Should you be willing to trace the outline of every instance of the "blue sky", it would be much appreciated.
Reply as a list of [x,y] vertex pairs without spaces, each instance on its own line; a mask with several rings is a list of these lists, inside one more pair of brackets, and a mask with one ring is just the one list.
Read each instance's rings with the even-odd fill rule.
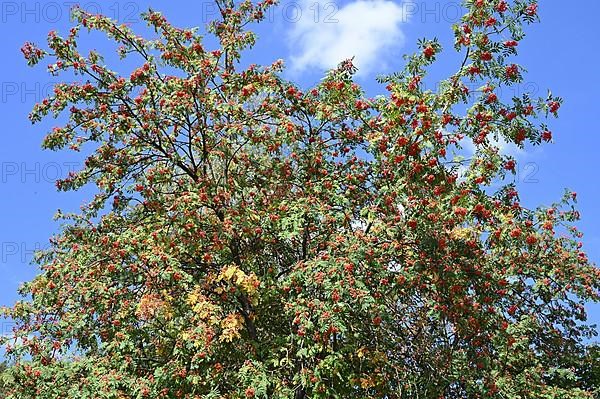
[[[26,117],[32,105],[48,94],[55,79],[46,74],[44,67],[32,69],[26,66],[19,49],[25,41],[44,42],[48,30],[66,31],[69,26],[69,8],[73,1],[0,1],[0,55],[0,114],[3,124],[0,154],[0,305],[11,305],[18,297],[16,291],[19,284],[32,278],[37,271],[30,263],[33,251],[47,246],[48,239],[60,227],[51,219],[57,209],[76,210],[86,193],[57,193],[53,179],[78,167],[79,160],[69,153],[54,153],[41,150],[40,144],[46,130],[54,125],[49,121],[32,127]],[[542,147],[514,153],[520,163],[518,182],[523,203],[528,206],[547,204],[559,199],[565,187],[577,191],[583,219],[579,225],[584,234],[584,248],[595,263],[600,264],[600,185],[597,181],[600,140],[598,129],[600,78],[598,73],[600,28],[596,18],[600,13],[600,2],[593,0],[575,2],[543,1],[540,7],[542,23],[527,27],[528,36],[521,46],[518,61],[528,69],[524,83],[507,91],[506,95],[528,93],[544,96],[548,89],[565,98],[560,118],[550,123],[556,143]],[[406,2],[382,0],[333,1],[327,0],[284,0],[258,28],[259,42],[247,55],[250,62],[267,63],[282,57],[288,66],[287,77],[308,86],[318,81],[325,70],[344,58],[355,56],[360,72],[358,79],[370,95],[380,93],[383,89],[373,80],[376,74],[401,70],[403,63],[402,54],[414,51],[418,38],[437,36],[446,49],[433,73],[441,75],[456,68],[457,58],[452,47],[451,24],[457,22],[460,15],[460,1],[415,0]],[[210,0],[196,2],[156,1],[109,1],[81,1],[81,6],[90,11],[103,13],[144,31],[138,15],[149,7],[162,12],[177,26],[202,26],[216,14]],[[600,324],[600,306],[590,306],[590,320]],[[101,41],[93,45],[102,51],[106,42]],[[4,322],[1,333],[10,328],[10,324]]]

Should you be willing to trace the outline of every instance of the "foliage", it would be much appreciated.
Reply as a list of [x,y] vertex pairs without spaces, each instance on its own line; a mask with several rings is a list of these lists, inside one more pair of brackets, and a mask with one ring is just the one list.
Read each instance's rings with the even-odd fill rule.
[[[28,42],[22,50],[31,65],[50,57],[50,73],[74,72],[81,82],[56,85],[53,95],[35,106],[30,120],[67,115],[69,121],[48,133],[42,146],[52,150],[67,148],[86,153],[85,167],[56,184],[60,190],[73,190],[94,183],[98,194],[76,214],[60,214],[64,227],[38,259],[43,272],[21,289],[26,298],[4,312],[18,324],[15,336],[6,342],[12,365],[5,374],[10,398],[543,398],[591,398],[598,382],[597,349],[584,343],[597,332],[585,323],[585,302],[598,300],[600,274],[582,251],[576,227],[575,193],[567,192],[561,202],[534,210],[521,207],[515,185],[509,182],[517,161],[498,152],[499,139],[521,146],[551,141],[551,132],[540,120],[557,114],[563,100],[552,95],[536,100],[525,95],[505,101],[498,89],[521,82],[523,69],[511,62],[524,35],[522,26],[538,19],[535,1],[466,0],[467,13],[454,28],[456,49],[465,55],[461,66],[433,92],[424,88],[427,69],[443,51],[437,40],[422,40],[402,72],[380,78],[389,94],[368,99],[353,78],[356,68],[347,60],[306,92],[281,77],[282,63],[241,68],[239,55],[256,40],[244,27],[262,19],[273,0],[256,3],[216,0],[223,17],[209,26],[221,47],[209,50],[195,30],[174,28],[159,12],[150,11],[143,16],[156,35],[148,40],[106,17],[74,10],[76,24],[65,38],[51,31],[46,51]],[[128,77],[110,69],[95,50],[85,55],[77,44],[81,30],[102,31],[119,46],[119,54],[140,64]],[[466,141],[475,143],[476,153],[468,160],[455,156]],[[471,93],[466,84],[479,81],[481,87]]]

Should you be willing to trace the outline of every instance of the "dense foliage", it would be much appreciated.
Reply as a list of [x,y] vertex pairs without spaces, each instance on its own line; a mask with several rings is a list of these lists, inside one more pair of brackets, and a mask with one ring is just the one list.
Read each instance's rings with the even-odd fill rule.
[[[49,250],[38,256],[41,274],[21,289],[26,298],[3,312],[18,324],[14,336],[6,340],[10,366],[2,377],[10,398],[530,398],[592,398],[598,383],[598,350],[584,343],[597,332],[585,323],[585,302],[599,300],[600,274],[581,250],[573,192],[552,206],[528,209],[520,205],[518,192],[511,180],[517,161],[499,152],[500,140],[522,146],[551,141],[552,135],[542,120],[558,113],[562,100],[556,97],[503,99],[498,89],[522,82],[522,68],[513,62],[525,25],[537,20],[537,3],[527,0],[466,0],[463,21],[454,27],[455,49],[465,55],[461,66],[434,91],[424,89],[427,70],[443,50],[437,40],[420,40],[418,53],[406,58],[406,70],[380,79],[388,94],[368,99],[353,78],[356,70],[351,61],[343,62],[312,89],[304,90],[280,77],[283,65],[241,67],[240,54],[256,40],[246,26],[262,19],[273,0],[263,2],[216,0],[223,18],[210,24],[209,31],[218,38],[219,48],[209,48],[195,30],[174,28],[159,12],[150,11],[143,16],[156,35],[148,40],[106,17],[74,10],[75,25],[65,38],[50,32],[47,51],[27,42],[22,50],[31,65],[50,57],[50,73],[74,72],[80,82],[56,85],[52,96],[36,105],[30,117],[34,123],[49,115],[69,119],[47,135],[42,146],[52,150],[67,148],[87,155],[84,168],[57,183],[59,190],[74,190],[93,183],[98,194],[76,214],[60,214],[64,224]],[[118,45],[119,54],[140,65],[128,77],[110,69],[95,50],[85,54],[77,44],[81,30],[102,31]],[[471,159],[459,158],[460,146],[472,140],[476,149]]]

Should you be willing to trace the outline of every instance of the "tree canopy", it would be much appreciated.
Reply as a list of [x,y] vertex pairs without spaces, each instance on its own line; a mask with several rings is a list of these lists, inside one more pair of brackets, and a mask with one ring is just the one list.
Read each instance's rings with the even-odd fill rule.
[[[221,16],[207,27],[219,45],[210,49],[197,30],[174,28],[161,13],[151,10],[142,16],[155,35],[147,39],[109,18],[74,9],[74,26],[64,37],[50,31],[46,50],[28,42],[21,49],[31,66],[47,60],[50,74],[74,73],[78,82],[57,84],[52,95],[35,106],[29,118],[35,123],[48,116],[67,119],[45,136],[43,147],[52,150],[69,149],[86,155],[84,167],[56,183],[61,191],[95,185],[97,194],[77,213],[58,214],[63,223],[48,249],[36,257],[42,273],[20,289],[25,298],[3,313],[16,323],[14,337],[4,338],[10,365],[1,375],[7,398],[297,398],[593,398],[598,386],[598,349],[586,343],[597,331],[586,323],[585,303],[599,300],[600,274],[581,249],[575,193],[569,191],[553,205],[531,209],[522,206],[512,177],[518,161],[500,152],[500,139],[523,147],[553,140],[545,119],[556,116],[563,101],[556,96],[502,98],[499,89],[522,82],[523,68],[514,62],[526,25],[538,20],[536,1],[466,0],[463,20],[453,27],[456,50],[464,56],[454,72],[433,91],[423,85],[430,67],[443,53],[438,40],[421,39],[418,52],[406,57],[405,70],[378,78],[386,94],[370,99],[355,81],[353,60],[343,61],[312,88],[302,88],[282,77],[283,62],[242,67],[242,52],[254,44],[256,36],[247,28],[264,17],[273,0],[216,0]],[[110,68],[99,53],[78,47],[79,35],[84,31],[103,31],[122,57],[140,65],[127,77]],[[460,149],[467,141],[475,144],[474,156],[463,160]]]

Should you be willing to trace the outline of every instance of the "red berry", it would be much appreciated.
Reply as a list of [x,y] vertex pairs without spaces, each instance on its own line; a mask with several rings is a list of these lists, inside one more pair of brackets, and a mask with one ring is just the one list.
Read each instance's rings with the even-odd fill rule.
[[489,104],[497,102],[498,99],[496,94],[494,93],[490,93],[487,98],[485,102]]
[[486,51],[481,53],[480,58],[483,61],[488,61],[492,60],[492,54],[490,52]]
[[525,13],[529,16],[535,16],[537,13],[538,6],[537,3],[533,3],[527,7],[525,11]]
[[532,245],[536,243],[537,242],[537,238],[533,235],[529,235],[526,239],[527,244]]
[[485,26],[487,27],[491,27],[495,25],[496,25],[497,21],[495,18],[491,17],[485,21]]
[[508,8],[508,4],[503,0],[496,6],[496,10],[501,13],[504,13]]
[[429,46],[425,48],[423,52],[424,56],[429,59],[430,58],[432,58],[435,54],[436,53],[434,48],[431,46]]
[[552,133],[549,131],[544,131],[542,134],[542,139],[547,142],[550,142],[552,139]]
[[512,160],[508,160],[504,165],[504,169],[512,171],[516,170],[515,169],[515,162]]

